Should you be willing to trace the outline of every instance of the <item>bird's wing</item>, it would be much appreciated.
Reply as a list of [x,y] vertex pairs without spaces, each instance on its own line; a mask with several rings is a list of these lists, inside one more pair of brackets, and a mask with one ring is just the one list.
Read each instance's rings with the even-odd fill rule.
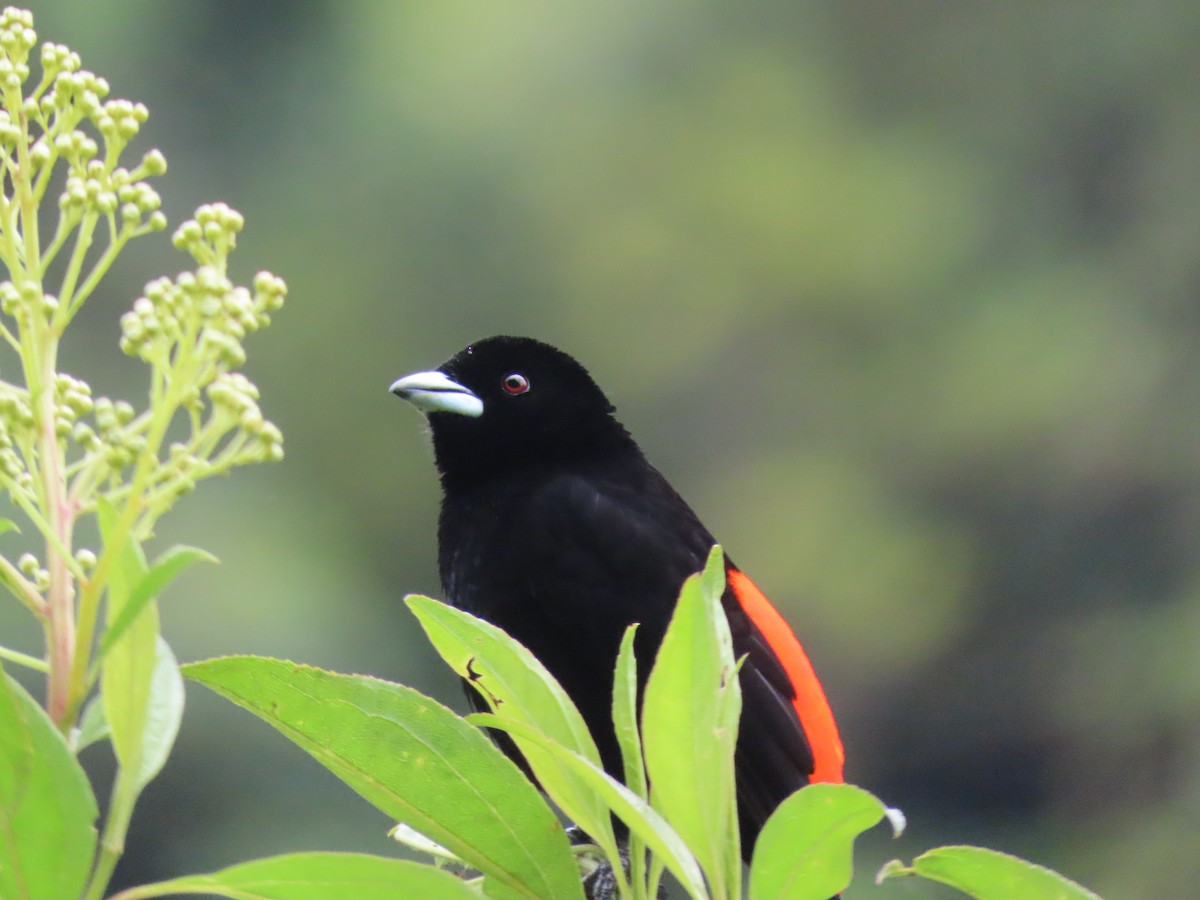
[[[525,508],[531,537],[528,545],[541,551],[544,557],[531,559],[535,597],[544,608],[539,611],[552,620],[564,613],[618,626],[617,640],[627,624],[635,621],[656,627],[660,639],[684,579],[701,568],[715,540],[658,472],[646,464],[639,477],[604,478],[570,473],[547,481],[530,498]],[[647,670],[650,660],[642,658]]]
[[747,651],[768,682],[789,696],[790,704],[808,739],[812,753],[811,781],[819,782],[841,782],[844,754],[836,723],[821,684],[803,647],[788,623],[748,576],[730,564],[726,569],[729,592],[755,628]]
[[750,842],[779,803],[792,792],[812,782],[842,782],[843,749],[834,719],[811,663],[791,628],[748,576],[727,561],[727,589],[723,599],[736,653],[745,656],[740,679],[743,695],[743,708],[737,752],[738,786],[743,842]]

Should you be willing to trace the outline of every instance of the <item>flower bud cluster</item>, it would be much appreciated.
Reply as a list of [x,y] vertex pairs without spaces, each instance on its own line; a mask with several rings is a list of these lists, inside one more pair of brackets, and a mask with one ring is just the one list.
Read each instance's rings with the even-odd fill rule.
[[170,445],[167,462],[162,467],[162,481],[168,486],[164,489],[168,496],[168,502],[194,490],[197,481],[213,473],[213,466],[208,460],[200,457],[186,444],[177,442]]
[[224,273],[226,257],[242,224],[242,216],[221,203],[200,207],[195,217],[176,230],[175,243],[192,254],[200,264],[196,271],[182,273],[173,281],[164,277],[147,284],[145,293],[122,318],[121,350],[152,364],[163,364],[171,355],[173,347],[185,342],[195,342],[197,358],[213,362],[217,371],[227,371],[241,366],[246,359],[241,340],[270,323],[270,314],[282,307],[287,287],[281,279],[262,271],[254,278],[254,291],[233,284]]
[[51,315],[58,306],[58,301],[53,295],[43,294],[37,283],[32,281],[23,281],[19,287],[8,281],[0,282],[0,311],[7,315],[16,319],[21,319],[22,314],[32,312],[47,316]]
[[207,390],[216,415],[224,417],[242,432],[251,438],[249,445],[243,449],[233,463],[280,460],[283,456],[282,435],[278,427],[264,418],[258,405],[259,391],[253,383],[240,373],[223,373],[216,378]]
[[[6,93],[19,91],[30,73],[28,59],[30,51],[36,43],[37,36],[32,27],[32,17],[30,12],[9,7],[0,12],[0,90]],[[21,139],[21,129],[12,116],[18,111],[7,109],[0,113],[0,148],[8,155]]]
[[32,487],[32,480],[17,448],[28,443],[34,430],[34,418],[27,391],[0,381],[0,472],[10,491],[14,488],[27,490]]
[[41,64],[46,77],[52,79],[62,72],[75,72],[81,68],[81,60],[79,54],[72,51],[65,45],[46,42],[41,48]]
[[107,397],[99,397],[94,401],[93,414],[94,428],[83,422],[76,423],[71,436],[86,452],[103,455],[107,465],[113,472],[118,472],[131,465],[146,447],[146,439],[144,435],[127,427],[135,419],[135,412],[132,406],[124,401],[114,401]]
[[[282,435],[275,425],[264,419],[257,402],[258,390],[244,375],[234,372],[245,362],[244,337],[268,325],[272,313],[281,308],[287,295],[284,281],[268,272],[258,272],[251,288],[234,284],[225,273],[227,258],[244,223],[241,215],[222,203],[200,206],[194,218],[184,223],[174,234],[175,245],[191,254],[199,265],[195,271],[182,273],[174,279],[161,278],[147,284],[144,294],[121,319],[121,350],[158,368],[178,385],[176,395],[197,421],[203,414],[206,396],[212,410],[204,429],[206,450],[197,455],[186,445],[172,446],[169,464],[175,476],[169,482],[177,492],[185,492],[199,477],[242,463],[282,458]],[[215,450],[219,439],[234,432],[222,451]],[[187,370],[178,369],[181,360],[186,360]]]
[[157,231],[165,229],[167,222],[161,210],[161,197],[146,181],[137,179],[142,175],[161,174],[166,168],[162,154],[155,150],[146,154],[140,168],[132,172],[120,166],[109,171],[103,162],[93,159],[83,162],[96,152],[95,142],[76,130],[69,135],[60,135],[55,141],[71,165],[64,190],[59,199],[59,207],[66,213],[91,209],[107,215],[118,211],[122,222],[129,227]]
[[152,364],[161,364],[169,358],[175,345],[194,342],[198,359],[213,362],[218,370],[235,369],[245,362],[245,352],[241,343],[244,336],[269,324],[269,312],[282,304],[282,291],[273,289],[252,294],[244,287],[236,286],[216,268],[202,265],[194,272],[181,273],[174,281],[165,277],[146,284],[145,293],[121,319],[121,350]]
[[[53,370],[62,333],[104,277],[128,238],[167,227],[160,196],[147,181],[166,172],[166,160],[157,149],[122,165],[121,157],[149,117],[144,104],[109,97],[109,82],[84,68],[80,56],[61,44],[38,45],[30,12],[9,7],[0,11],[0,209],[8,211],[0,217],[0,311],[13,321],[0,324],[0,336],[19,353],[29,386],[0,382],[0,485],[49,539],[45,560],[27,552],[15,565],[28,581],[20,593],[49,592],[51,578],[64,574],[57,554],[73,552],[72,577],[97,568],[95,551],[71,548],[69,520],[64,548],[61,518],[95,511],[99,496],[131,504],[138,521],[123,518],[140,540],[178,496],[191,490],[199,480],[245,463],[280,459],[283,455],[281,430],[262,416],[257,388],[237,370],[246,361],[242,340],[267,325],[286,297],[284,281],[261,271],[250,286],[235,285],[227,275],[227,259],[244,224],[241,215],[221,202],[204,206],[174,234],[174,243],[196,261],[195,271],[153,281],[121,321],[121,350],[151,364],[150,407],[137,411],[128,403],[94,395],[85,381]],[[55,210],[47,187],[58,193],[58,228],[42,231]],[[21,596],[36,613],[47,600]],[[94,244],[107,231],[107,249]]]
[[223,269],[227,256],[236,247],[236,236],[244,226],[244,220],[239,212],[219,202],[200,206],[197,210],[195,218],[184,222],[175,232],[172,239],[176,248],[189,253],[200,266],[211,265]]
[[[61,157],[67,164],[67,180],[58,204],[65,214],[94,211],[106,216],[119,212],[121,224],[144,231],[165,229],[167,221],[160,211],[161,199],[142,179],[166,172],[165,160],[159,151],[150,151],[133,171],[116,166],[118,158],[130,140],[136,136],[149,114],[145,105],[121,99],[106,100],[110,87],[106,80],[81,67],[80,56],[61,44],[45,43],[40,56],[46,90],[22,101],[18,108],[10,98],[0,113],[0,152],[10,155],[22,139],[30,140],[29,156],[35,171],[54,164]],[[19,89],[29,75],[28,56],[36,38],[28,11],[7,8],[0,16],[0,84]],[[24,116],[30,127],[40,126],[40,137],[34,132],[24,139],[17,116]],[[104,146],[102,153],[99,140],[78,127],[84,120],[90,121]]]
[[28,57],[37,40],[37,35],[33,28],[33,18],[29,11],[7,6],[0,15],[0,85],[6,90],[19,90],[29,75]]
[[70,435],[80,417],[92,411],[93,405],[90,385],[65,373],[57,373],[55,380],[55,432],[61,439]]
[[107,80],[86,69],[82,69],[79,56],[65,47],[55,47],[51,50],[49,44],[43,51],[43,61],[50,59],[56,70],[51,86],[43,95],[38,104],[38,110],[46,121],[56,114],[72,124],[85,117],[94,121],[101,116],[105,108],[104,99],[111,90]]

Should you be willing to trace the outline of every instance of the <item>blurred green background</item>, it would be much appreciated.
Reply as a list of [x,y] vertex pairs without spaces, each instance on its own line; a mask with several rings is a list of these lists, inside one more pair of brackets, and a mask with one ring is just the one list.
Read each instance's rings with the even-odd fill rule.
[[[426,648],[400,598],[409,591],[437,593],[434,528],[439,493],[420,417],[386,391],[395,376],[436,365],[473,338],[525,332],[566,348],[590,368],[648,453],[799,630],[840,716],[851,778],[909,814],[903,839],[868,835],[852,897],[948,897],[916,884],[869,886],[878,863],[944,842],[973,842],[1029,856],[1115,898],[1194,898],[1200,878],[1200,368],[1200,9],[1194,1],[698,3],[279,3],[56,0],[32,5],[41,38],[67,43],[121,95],[151,107],[142,147],[161,147],[172,167],[159,184],[173,226],[203,201],[226,200],[248,220],[233,269],[244,282],[266,267],[288,280],[290,301],[269,331],[246,342],[265,411],[286,433],[287,460],[205,486],[166,521],[157,544],[186,541],[215,551],[223,565],[191,572],[163,601],[166,632],[181,660],[251,651],[404,681],[462,708],[461,693]],[[211,869],[264,853],[326,848],[390,852],[385,820],[264,724],[193,686],[177,752],[141,801],[116,885]],[[150,278],[185,266],[161,235],[134,244],[69,341],[63,365],[102,392],[136,397],[142,372],[116,350],[118,317]],[[4,642],[37,652],[38,639],[14,603],[0,606]],[[111,763],[94,749],[87,760],[102,781]]]

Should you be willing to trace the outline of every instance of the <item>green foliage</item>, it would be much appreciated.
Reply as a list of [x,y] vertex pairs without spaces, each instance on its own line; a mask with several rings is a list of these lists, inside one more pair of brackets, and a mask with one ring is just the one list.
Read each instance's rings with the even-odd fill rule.
[[741,853],[737,820],[734,755],[741,709],[741,698],[731,637],[720,600],[725,589],[724,559],[719,548],[714,548],[704,573],[687,579],[645,688],[642,717],[642,743],[653,805],[675,827],[700,864],[714,900],[736,895],[741,881]]
[[[479,872],[478,889],[487,897],[579,896],[579,878],[601,862],[613,867],[618,897],[643,900],[656,896],[661,870],[669,870],[692,900],[743,897],[788,900],[824,900],[850,885],[854,840],[885,818],[899,819],[871,794],[851,785],[813,784],[784,801],[763,827],[749,871],[749,891],[744,895],[732,770],[741,695],[727,625],[720,603],[724,587],[724,557],[717,547],[704,571],[687,580],[648,681],[639,727],[631,627],[625,636],[615,673],[614,703],[629,784],[622,784],[604,772],[580,715],[559,685],[528,651],[493,625],[426,597],[410,596],[407,601],[445,661],[477,688],[494,712],[461,718],[409,689],[361,676],[345,676],[271,659],[236,657],[191,664],[183,671],[278,728],[381,810],[400,819],[399,839],[443,865],[449,860]],[[921,856],[910,870],[893,863],[880,877],[911,874],[954,885],[978,900],[1072,900],[1095,895],[1052,893],[1070,883],[1049,871],[990,851],[943,848]],[[579,869],[573,865],[551,811],[500,751],[468,723],[504,731],[513,738],[550,801],[579,824],[595,828],[596,845],[577,847]],[[629,830],[628,868],[614,839],[609,817],[618,817]]]
[[[590,762],[596,768],[601,767],[598,750],[582,718],[565,692],[529,651],[512,641],[499,629],[468,614],[425,597],[410,596],[407,600],[435,647],[460,676],[470,679],[494,711],[503,708],[504,722],[531,726],[538,734]],[[566,815],[598,843],[609,859],[617,859],[619,851],[607,807],[574,771],[540,741],[527,739],[521,731],[510,731],[540,784],[554,796]]]
[[[108,81],[83,68],[79,55],[61,45],[45,42],[35,60],[36,37],[30,12],[7,7],[0,15],[0,344],[11,353],[3,366],[21,377],[0,382],[0,486],[26,527],[4,519],[0,531],[40,537],[41,551],[14,552],[12,538],[0,558],[0,583],[37,620],[44,634],[45,657],[0,647],[0,658],[47,675],[45,712],[13,681],[0,685],[0,769],[0,895],[7,900],[59,900],[102,897],[124,844],[136,799],[167,761],[179,728],[185,693],[174,655],[161,634],[157,598],[189,564],[212,556],[194,548],[175,547],[150,566],[142,547],[163,515],[199,481],[244,464],[281,458],[281,434],[257,408],[258,391],[237,369],[246,361],[241,339],[267,325],[287,292],[282,280],[261,271],[250,289],[231,282],[226,266],[244,222],[224,204],[205,205],[175,233],[174,243],[195,261],[194,271],[152,281],[121,320],[120,350],[147,363],[149,374],[145,406],[94,395],[90,385],[60,369],[60,347],[65,334],[130,240],[166,228],[160,198],[148,180],[166,173],[164,154],[150,149],[130,168],[122,161],[149,114],[144,105],[108,98]],[[75,757],[84,747],[107,738],[117,759],[117,770],[100,840],[95,835],[96,802]],[[94,517],[99,546],[80,546],[81,525]]]
[[43,710],[17,683],[0,671],[0,897],[18,900],[78,897],[87,880],[96,843],[95,821],[99,812],[87,778],[64,739]]
[[373,678],[341,675],[281,661],[250,657],[231,657],[186,665],[184,675],[206,685],[269,723],[311,754],[383,813],[409,824],[442,845],[464,861],[526,897],[571,897],[580,886],[562,827],[521,772],[489,743],[486,737],[444,707],[410,689]]
[[749,887],[749,896],[787,900],[829,897],[849,884],[852,872],[852,843],[857,836],[879,823],[888,812],[879,800],[867,792],[849,785],[816,784],[796,793],[784,801],[764,825],[756,846]]
[[442,900],[478,900],[479,894],[451,874],[422,864],[358,854],[313,852],[291,854],[261,859],[233,866],[211,874],[190,876],[127,890],[115,896],[112,900],[133,900],[179,894],[213,894],[238,900],[398,900],[428,898]]
[[946,846],[929,851],[916,858],[908,868],[898,861],[891,862],[880,871],[879,879],[907,876],[917,876],[949,885],[978,900],[1008,900],[1022,897],[1031,900],[1101,900],[1096,894],[1053,871],[1007,854],[978,847],[962,846]]

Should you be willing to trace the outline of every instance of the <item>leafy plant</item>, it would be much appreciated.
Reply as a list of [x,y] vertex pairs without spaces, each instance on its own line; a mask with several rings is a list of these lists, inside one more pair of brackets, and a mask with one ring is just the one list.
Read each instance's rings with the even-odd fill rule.
[[[46,42],[32,61],[37,41],[30,12],[9,7],[0,14],[0,258],[6,277],[0,284],[0,338],[12,354],[4,366],[19,379],[0,381],[0,485],[22,523],[4,519],[0,531],[36,534],[40,548],[0,556],[0,582],[43,627],[43,657],[0,647],[0,660],[46,674],[44,711],[11,677],[0,677],[0,898],[100,898],[121,852],[136,798],[167,759],[182,713],[183,687],[173,655],[160,634],[156,598],[185,567],[212,556],[194,548],[174,547],[149,563],[141,547],[160,518],[199,481],[241,465],[281,458],[282,435],[260,412],[256,387],[237,370],[245,360],[242,338],[266,326],[286,295],[282,280],[261,271],[250,288],[234,285],[226,270],[243,218],[221,203],[204,206],[174,234],[174,244],[193,258],[195,270],[153,281],[121,320],[120,348],[150,367],[146,406],[94,395],[90,385],[60,369],[61,338],[130,240],[166,228],[159,196],[148,180],[166,173],[164,154],[152,149],[131,166],[122,163],[149,114],[143,105],[107,97],[110,87],[65,46]],[[101,838],[95,832],[97,805],[76,756],[83,746],[109,739],[119,766]],[[79,533],[98,533],[95,547],[82,545]]]

